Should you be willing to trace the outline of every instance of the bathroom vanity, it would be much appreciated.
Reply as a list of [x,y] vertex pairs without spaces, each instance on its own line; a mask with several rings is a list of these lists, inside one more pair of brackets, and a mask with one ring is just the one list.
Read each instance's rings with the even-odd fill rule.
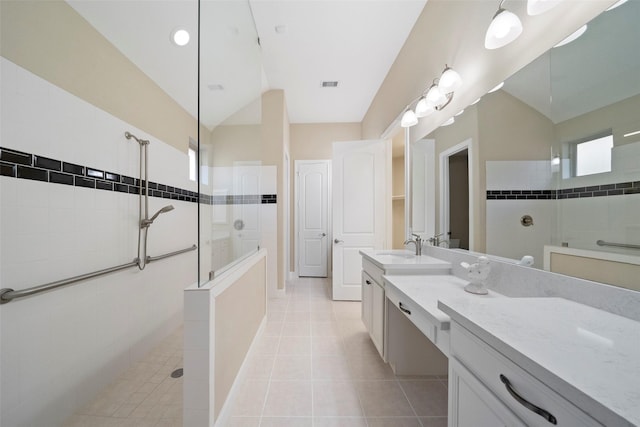
[[383,275],[402,275],[411,274],[440,275],[451,274],[451,263],[447,262],[425,255],[416,256],[411,252],[404,250],[387,250],[383,251],[361,250],[362,260],[362,319],[375,345],[383,360],[387,361],[385,339],[385,325],[386,317],[385,302],[386,298],[385,285]]
[[[564,283],[569,279],[503,262],[494,264],[495,270],[488,295],[475,295],[463,291],[468,282],[459,266],[461,260],[469,262],[473,257],[450,252],[442,258],[451,263],[451,273],[427,274],[392,265],[373,260],[377,257],[363,254],[363,288],[372,287],[371,293],[362,301],[372,305],[363,308],[363,320],[369,318],[368,328],[377,347],[382,339],[384,357],[397,375],[449,375],[449,407],[448,422],[450,427],[519,426],[640,426],[640,322],[572,300],[571,296],[553,297],[577,285],[582,291],[580,298],[591,299],[602,292],[606,292],[608,303],[620,307],[626,290],[594,287],[587,283]],[[558,291],[548,290],[544,287],[556,281],[566,284]]]
[[560,298],[507,298],[471,301],[459,299],[441,300],[437,306],[451,317],[449,368],[449,427],[502,425],[515,426],[547,426],[552,425],[577,427],[606,426],[637,426],[640,422],[640,388],[640,323],[620,316]]

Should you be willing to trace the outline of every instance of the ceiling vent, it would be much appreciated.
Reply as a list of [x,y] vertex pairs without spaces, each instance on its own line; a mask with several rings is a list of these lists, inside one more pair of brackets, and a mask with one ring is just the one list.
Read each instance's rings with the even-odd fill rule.
[[338,86],[338,81],[322,81],[322,87],[325,88],[334,88]]

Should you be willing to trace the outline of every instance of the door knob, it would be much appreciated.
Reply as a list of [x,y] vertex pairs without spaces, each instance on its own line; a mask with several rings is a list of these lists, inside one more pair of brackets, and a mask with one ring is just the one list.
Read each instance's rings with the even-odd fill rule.
[[343,240],[340,240],[336,238],[334,240],[335,245],[336,244],[343,243]]
[[326,233],[322,233],[318,236],[321,237],[325,237],[326,235]]

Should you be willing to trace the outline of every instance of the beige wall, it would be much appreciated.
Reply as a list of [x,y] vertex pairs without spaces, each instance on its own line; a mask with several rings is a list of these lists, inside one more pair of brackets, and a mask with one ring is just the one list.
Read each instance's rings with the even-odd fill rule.
[[292,124],[290,129],[291,131],[291,160],[328,160],[332,158],[332,143],[335,141],[353,141],[362,139],[361,128],[360,123],[315,123],[311,124]]
[[0,43],[2,56],[54,84],[105,111],[174,146],[183,152],[187,151],[189,138],[197,139],[197,121],[123,55],[64,1],[56,0],[40,1],[0,1],[2,38]]
[[284,223],[284,208],[283,203],[284,185],[283,172],[285,151],[289,151],[290,144],[289,125],[284,90],[272,90],[263,94],[262,101],[262,124],[261,128],[262,158],[264,165],[274,165],[277,169],[277,214],[278,232],[277,253],[268,255],[277,257],[277,289],[284,289],[285,273],[283,268],[284,252],[284,242],[287,224]]
[[640,111],[640,95],[636,95],[619,102],[572,119],[557,124],[555,128],[555,138],[557,143],[553,150],[559,151],[559,144],[573,141],[580,138],[592,135],[607,129],[612,129],[614,138],[614,145],[621,145],[640,141],[640,134],[630,137],[624,138],[623,135],[638,130],[638,123],[639,121],[637,112]]
[[233,166],[235,161],[257,161],[262,160],[261,133],[261,125],[240,125],[226,126],[217,126],[212,132],[210,138],[210,152],[211,166]]
[[250,346],[266,313],[266,259],[262,258],[227,289],[215,298],[214,324],[220,326],[215,328],[215,394],[215,415],[219,414],[247,354]]
[[586,257],[557,253],[551,253],[550,271],[583,279],[605,283],[638,291],[640,291],[640,283],[637,278],[640,276],[640,265]]

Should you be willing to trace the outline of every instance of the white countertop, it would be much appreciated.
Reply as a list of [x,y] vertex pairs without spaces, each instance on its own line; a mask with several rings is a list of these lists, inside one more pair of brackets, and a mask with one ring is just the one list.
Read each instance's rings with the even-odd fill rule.
[[442,311],[521,367],[579,407],[589,408],[589,414],[607,426],[640,426],[640,322],[635,321],[571,301],[559,298],[459,298],[450,296],[444,297],[437,305]]
[[360,254],[374,264],[384,270],[415,270],[416,272],[430,270],[442,270],[450,271],[451,267],[451,263],[437,259],[427,255],[416,256],[414,252],[406,250],[359,250]]
[[386,275],[382,277],[384,278],[387,289],[391,288],[413,301],[420,306],[422,314],[425,316],[440,329],[445,330],[449,330],[450,317],[438,308],[438,300],[445,298],[459,298],[464,300],[468,300],[472,303],[479,300],[490,299],[503,296],[495,292],[491,291],[486,295],[476,295],[467,292],[463,289],[469,282],[452,275],[404,275],[400,276]]

